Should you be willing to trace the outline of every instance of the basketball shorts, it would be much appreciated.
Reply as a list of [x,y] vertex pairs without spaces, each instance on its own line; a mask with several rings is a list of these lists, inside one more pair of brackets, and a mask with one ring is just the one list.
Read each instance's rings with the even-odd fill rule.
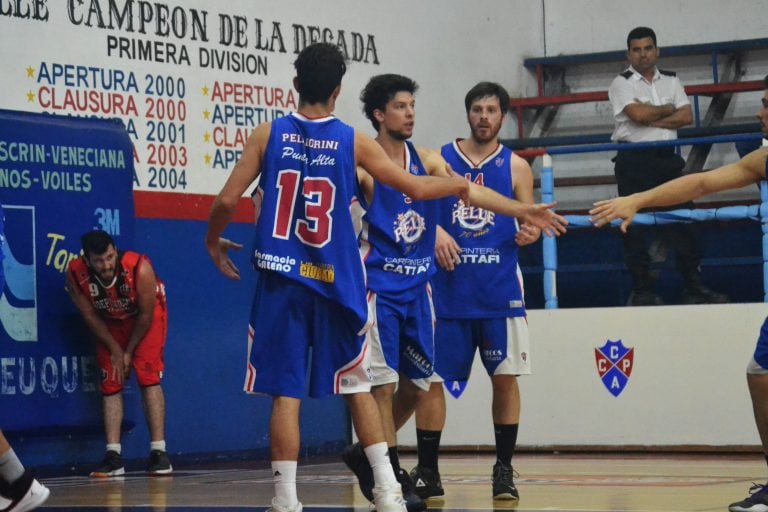
[[425,391],[429,389],[429,377],[433,374],[434,356],[434,324],[435,320],[430,287],[427,283],[421,293],[412,300],[406,302],[369,292],[369,308],[376,315],[373,327],[366,333],[371,352],[371,373],[374,386],[398,382],[400,372],[416,385]]
[[435,371],[431,382],[452,381],[465,381],[469,378],[476,350],[479,350],[481,360],[489,375],[526,375],[531,373],[529,332],[526,317],[509,317],[505,318],[470,319],[454,319],[438,318],[435,330]]
[[370,354],[364,335],[358,335],[359,322],[353,313],[336,302],[321,296],[299,283],[271,272],[261,272],[257,280],[248,333],[248,347],[246,376],[244,386],[246,392],[301,399],[305,396],[320,397],[332,394],[345,394],[371,391]]
[[[153,313],[153,317],[149,329],[134,351],[132,365],[138,384],[143,387],[151,386],[159,384],[163,376],[164,367],[163,354],[167,333],[167,309],[165,303],[157,301]],[[97,361],[100,368],[102,377],[100,388],[103,395],[112,395],[120,392],[124,385],[115,379],[109,351],[102,343],[96,343]],[[125,349],[128,343],[135,324],[134,317],[119,321],[107,321],[106,324],[109,331],[120,346]]]
[[747,367],[747,374],[768,374],[768,316],[762,325],[753,356]]

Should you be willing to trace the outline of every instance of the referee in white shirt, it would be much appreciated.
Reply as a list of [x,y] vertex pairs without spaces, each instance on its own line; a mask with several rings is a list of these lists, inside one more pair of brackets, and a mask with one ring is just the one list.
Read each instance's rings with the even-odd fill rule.
[[[615,128],[611,139],[616,142],[642,142],[677,139],[677,129],[692,123],[692,110],[683,86],[673,72],[659,70],[656,66],[659,55],[655,32],[648,27],[638,27],[629,32],[627,39],[629,68],[614,79],[608,91],[615,120]],[[685,165],[684,160],[673,147],[620,150],[614,160],[619,195],[624,196],[649,189],[680,176]],[[682,302],[690,304],[729,302],[729,297],[704,287],[701,282],[699,265],[700,260],[692,226],[687,224],[671,224],[657,227],[661,242],[675,249],[677,266],[684,283]],[[629,305],[658,305],[664,303],[655,292],[655,276],[650,270],[651,259],[646,248],[646,226],[632,225],[623,237],[625,262],[634,282],[634,289],[628,301]]]

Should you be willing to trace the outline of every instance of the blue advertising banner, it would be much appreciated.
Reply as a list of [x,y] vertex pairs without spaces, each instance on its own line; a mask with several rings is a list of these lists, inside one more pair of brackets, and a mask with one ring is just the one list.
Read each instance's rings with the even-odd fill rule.
[[65,272],[69,261],[80,254],[80,235],[89,230],[102,229],[114,236],[118,247],[131,247],[134,241],[134,216],[132,190],[134,175],[134,149],[121,121],[27,113],[0,110],[0,199],[5,215],[5,237],[2,263],[6,279],[0,298],[0,429],[25,432],[46,431],[58,427],[75,429],[101,426],[101,406],[98,385],[100,374],[96,365],[93,344],[77,312],[64,290]]

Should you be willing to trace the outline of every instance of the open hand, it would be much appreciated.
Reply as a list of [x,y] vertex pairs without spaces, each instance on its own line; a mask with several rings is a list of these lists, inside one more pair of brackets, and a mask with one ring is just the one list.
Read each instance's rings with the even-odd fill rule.
[[566,219],[553,211],[556,202],[546,204],[542,203],[530,205],[528,212],[520,220],[539,228],[548,236],[558,236],[566,231],[565,226],[569,223]]
[[631,196],[624,196],[606,200],[598,201],[594,203],[594,207],[589,212],[591,216],[590,221],[597,227],[601,227],[616,219],[623,219],[620,228],[623,233],[626,233],[628,227],[631,223],[635,214],[637,213],[637,209]]
[[214,263],[224,275],[233,280],[240,280],[240,271],[235,265],[229,257],[228,252],[231,249],[240,251],[243,246],[224,238],[220,237],[214,244],[206,240],[206,245],[209,255]]

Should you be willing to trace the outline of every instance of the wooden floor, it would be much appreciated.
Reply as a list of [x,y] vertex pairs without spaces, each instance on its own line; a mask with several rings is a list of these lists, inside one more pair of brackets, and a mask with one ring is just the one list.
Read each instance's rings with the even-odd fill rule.
[[[717,455],[627,455],[605,454],[592,455],[520,454],[515,457],[516,481],[521,497],[519,502],[492,501],[490,475],[493,457],[484,454],[469,456],[448,455],[441,457],[441,472],[446,494],[443,500],[429,500],[429,511],[492,511],[513,509],[519,512],[547,511],[570,512],[685,512],[726,511],[728,504],[745,498],[752,482],[764,483],[768,474],[764,460],[758,455],[729,456]],[[172,476],[151,478],[142,473],[131,473],[117,479],[98,481],[84,477],[69,477],[42,479],[53,493],[41,511],[135,511],[148,512],[265,510],[273,495],[270,472],[266,469],[179,469]],[[299,496],[306,512],[367,511],[369,506],[358,490],[354,477],[342,464],[334,463],[299,466]],[[410,469],[414,464],[413,456],[405,455],[402,467]]]

